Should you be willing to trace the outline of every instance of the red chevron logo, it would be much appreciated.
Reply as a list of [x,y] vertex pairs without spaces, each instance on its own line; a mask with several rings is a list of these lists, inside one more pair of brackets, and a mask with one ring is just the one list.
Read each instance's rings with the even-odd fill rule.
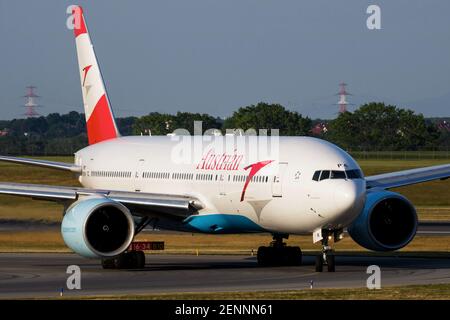
[[84,73],[83,82],[82,86],[84,87],[85,82],[87,74],[89,70],[92,66],[93,65],[89,65],[83,68]]
[[264,167],[269,164],[273,162],[275,160],[267,160],[265,161],[261,161],[250,165],[244,168],[244,170],[250,169],[249,175],[248,175],[243,188],[240,201],[242,202],[244,199],[246,190],[249,184],[252,179],[256,174],[259,171]]

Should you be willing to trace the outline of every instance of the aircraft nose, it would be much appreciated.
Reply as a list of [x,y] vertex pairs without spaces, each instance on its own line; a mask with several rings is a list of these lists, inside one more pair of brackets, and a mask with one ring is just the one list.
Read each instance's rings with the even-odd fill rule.
[[350,211],[357,206],[359,197],[360,196],[360,192],[358,184],[353,181],[344,181],[337,185],[334,192],[334,198],[335,212],[342,213]]

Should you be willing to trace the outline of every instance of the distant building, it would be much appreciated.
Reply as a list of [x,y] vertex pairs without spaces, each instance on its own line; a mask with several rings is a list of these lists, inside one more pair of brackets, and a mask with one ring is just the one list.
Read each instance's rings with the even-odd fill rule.
[[327,132],[328,131],[326,123],[320,122],[321,123],[317,123],[311,130],[312,134],[315,135],[321,135]]
[[438,129],[444,131],[450,132],[450,122],[445,120],[440,121],[437,125]]
[[0,130],[0,136],[7,136],[9,133],[9,129],[7,128]]

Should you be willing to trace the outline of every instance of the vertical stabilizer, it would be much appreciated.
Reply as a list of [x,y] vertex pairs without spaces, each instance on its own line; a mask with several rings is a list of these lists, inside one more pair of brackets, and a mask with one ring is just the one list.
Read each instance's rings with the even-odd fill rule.
[[83,11],[80,6],[74,6],[72,11],[74,18],[74,31],[82,91],[88,138],[90,145],[106,140],[115,138],[120,135],[117,126],[115,122],[114,117],[97,60],[87,27]]

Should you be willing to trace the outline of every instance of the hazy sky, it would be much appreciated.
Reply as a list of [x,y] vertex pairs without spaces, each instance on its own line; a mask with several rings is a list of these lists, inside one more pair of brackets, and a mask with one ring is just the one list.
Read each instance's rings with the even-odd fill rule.
[[[116,116],[141,115],[154,111],[167,112],[185,111],[204,112],[219,116],[228,116],[239,107],[261,101],[277,102],[310,117],[336,117],[338,82],[345,81],[354,95],[349,100],[357,105],[370,100],[384,101],[413,109],[428,116],[450,116],[450,0],[400,0],[374,1],[353,0],[305,1],[231,0],[127,1],[78,1],[84,8],[88,25]],[[0,0],[0,120],[20,117],[24,110],[20,107],[27,84],[37,85],[43,107],[39,111],[43,114],[54,112],[82,111],[82,100],[73,33],[66,28],[66,9],[73,1],[49,0],[31,1]],[[369,31],[366,26],[368,4],[378,4],[381,8],[381,30]]]

